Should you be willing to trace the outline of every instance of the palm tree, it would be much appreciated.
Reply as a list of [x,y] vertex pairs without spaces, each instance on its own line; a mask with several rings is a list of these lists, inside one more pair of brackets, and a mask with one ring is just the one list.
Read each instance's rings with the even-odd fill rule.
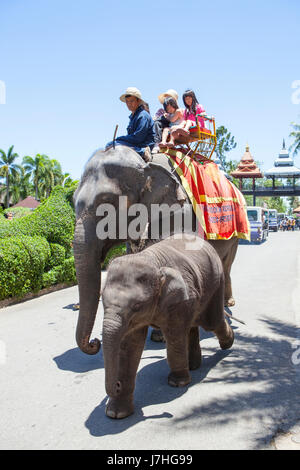
[[26,172],[25,168],[22,166],[20,166],[18,174],[16,176],[16,184],[18,185],[19,189],[19,194],[21,199],[25,199],[28,196],[33,194],[33,186],[30,182],[31,174]]
[[295,130],[290,133],[290,137],[293,137],[294,139],[294,143],[291,145],[290,150],[294,149],[293,155],[295,156],[300,150],[300,125],[295,123],[292,123],[292,126],[294,129]]
[[14,145],[8,149],[7,155],[1,148],[0,151],[0,175],[6,178],[6,208],[10,207],[9,206],[10,188],[10,182],[11,178],[15,176],[20,166],[15,163],[15,161],[19,156],[18,154],[13,152]]
[[45,197],[49,197],[52,190],[56,185],[61,185],[63,181],[63,176],[61,167],[60,163],[56,160],[47,158],[45,161],[40,184],[39,186],[41,194]]
[[65,173],[61,176],[63,176],[63,180],[62,185],[63,187],[67,187],[71,185],[73,181],[70,175],[70,173]]
[[31,174],[33,178],[33,182],[35,190],[35,197],[37,201],[39,198],[39,184],[44,176],[45,174],[45,168],[49,159],[48,155],[35,154],[37,155],[33,158],[29,156],[25,156],[23,159],[23,165],[26,172]]

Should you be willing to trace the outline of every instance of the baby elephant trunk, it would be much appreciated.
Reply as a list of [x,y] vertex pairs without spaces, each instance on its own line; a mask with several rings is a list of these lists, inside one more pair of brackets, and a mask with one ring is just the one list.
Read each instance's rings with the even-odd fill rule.
[[122,391],[122,383],[119,378],[120,373],[119,369],[120,357],[120,345],[124,332],[124,326],[121,318],[104,318],[103,327],[103,338],[102,343],[104,360],[105,370],[105,381],[106,393],[111,397],[118,397]]

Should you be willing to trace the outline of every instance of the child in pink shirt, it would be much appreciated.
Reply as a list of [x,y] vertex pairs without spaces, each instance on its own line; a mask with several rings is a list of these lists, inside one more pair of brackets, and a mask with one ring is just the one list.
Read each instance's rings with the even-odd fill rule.
[[[185,122],[186,120],[186,124],[184,127],[185,130],[188,131],[188,129],[196,124],[196,114],[205,114],[205,111],[202,105],[199,104],[194,92],[191,90],[186,90],[183,95],[183,101],[185,106],[184,117]],[[201,127],[205,127],[204,119],[198,116],[198,122]]]

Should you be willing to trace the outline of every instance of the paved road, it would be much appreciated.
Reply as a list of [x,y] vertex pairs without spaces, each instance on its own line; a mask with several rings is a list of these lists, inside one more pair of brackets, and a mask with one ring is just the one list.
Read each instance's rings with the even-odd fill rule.
[[[300,419],[299,403],[300,392],[300,330],[300,232],[271,233],[268,241],[261,245],[240,245],[232,274],[236,301],[232,313],[246,321],[246,326],[233,322],[236,340],[231,351],[220,351],[216,338],[207,334],[202,334],[203,362],[201,369],[192,372],[192,385],[179,389],[167,386],[168,370],[164,345],[152,343],[148,337],[138,374],[135,394],[136,412],[131,417],[118,421],[107,418],[104,413],[106,399],[102,351],[97,356],[87,356],[79,351],[74,342],[77,314],[71,305],[78,300],[76,286],[0,310],[0,374],[1,380],[0,423],[0,449],[241,449],[274,448],[274,436],[282,436],[281,432],[290,430]],[[102,307],[100,302],[94,335],[101,337]]]

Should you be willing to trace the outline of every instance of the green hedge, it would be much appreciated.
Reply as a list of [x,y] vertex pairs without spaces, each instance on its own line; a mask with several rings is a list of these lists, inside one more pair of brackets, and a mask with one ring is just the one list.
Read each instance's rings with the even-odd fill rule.
[[67,257],[70,253],[71,244],[74,235],[75,219],[74,211],[66,199],[64,190],[60,187],[56,187],[52,192],[50,197],[46,200],[32,213],[19,219],[15,219],[0,223],[0,239],[10,237],[25,235],[33,236],[37,235],[42,236],[50,243],[56,243],[62,245],[66,250]]
[[[74,256],[63,260],[61,257],[64,249],[55,245],[55,249],[56,257],[51,262],[51,249],[53,253],[54,245],[50,247],[47,241],[43,237],[33,236],[35,237],[25,236],[21,237],[13,237],[5,238],[0,240],[0,301],[9,297],[21,297],[30,292],[37,292],[42,288],[61,283],[72,283],[76,282],[76,275],[74,261]],[[49,265],[55,266],[47,272],[45,271]],[[59,265],[53,265],[58,262],[60,261]]]
[[47,271],[52,268],[56,266],[62,265],[65,259],[66,251],[64,247],[56,243],[50,243],[50,247],[51,255],[48,264],[46,268]]
[[69,258],[65,259],[61,265],[56,266],[49,271],[43,274],[43,287],[48,287],[60,283],[72,283],[76,282],[76,275],[74,261],[74,256]]
[[49,198],[42,203],[38,208],[26,215],[24,210],[17,211],[21,217],[10,220],[5,219],[1,213],[0,220],[0,300],[13,296],[21,297],[31,291],[35,292],[44,287],[63,282],[74,283],[76,278],[74,259],[71,255],[71,243],[74,237],[75,217],[74,211],[68,201],[70,196],[62,187],[55,187]]
[[45,238],[37,236],[22,236],[18,237],[12,237],[0,239],[0,301],[11,296],[21,296],[31,291],[35,292],[41,289],[43,284],[43,276],[45,268],[51,254],[49,245]]
[[123,255],[126,254],[126,245],[127,244],[123,243],[119,245],[110,249],[103,263],[102,264],[102,269],[106,269],[107,268],[110,261],[115,258]]
[[[44,287],[48,287],[60,283],[68,283],[72,284],[76,282],[76,274],[71,245],[74,236],[75,220],[75,214],[70,204],[75,186],[66,191],[60,187],[54,188],[50,197],[46,200],[36,209],[28,215],[24,215],[25,211],[18,211],[22,217],[7,221],[0,213],[0,300],[14,296],[21,297],[31,291],[35,292]],[[126,254],[126,247],[124,243],[111,249],[105,259],[102,268],[105,269],[113,258]]]
[[16,218],[20,218],[30,214],[33,212],[30,208],[22,207],[17,207],[13,208],[9,208],[4,210],[4,214],[12,213],[14,219]]

